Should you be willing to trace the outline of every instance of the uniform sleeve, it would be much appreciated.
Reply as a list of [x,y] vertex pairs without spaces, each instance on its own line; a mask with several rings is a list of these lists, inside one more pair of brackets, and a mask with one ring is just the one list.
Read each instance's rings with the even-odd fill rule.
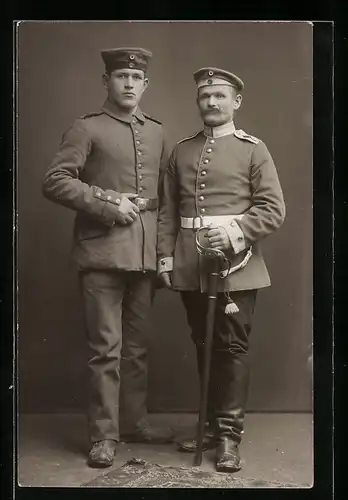
[[84,120],[78,119],[74,123],[63,135],[58,153],[56,154],[45,175],[42,185],[42,192],[44,197],[51,201],[74,210],[83,212],[89,215],[93,218],[109,226],[113,226],[118,210],[118,205],[120,202],[121,194],[117,192],[110,190],[105,191],[98,187],[88,185],[80,180],[80,176],[92,147],[92,141],[85,125]]
[[283,194],[274,162],[265,144],[261,142],[254,147],[251,158],[251,170],[250,174],[251,190],[251,207],[244,215],[242,219],[237,219],[232,222],[228,230],[228,235],[235,253],[238,253],[271,234],[281,226],[285,218],[286,211]]
[[177,202],[178,198],[178,187],[176,165],[176,155],[174,150],[170,156],[167,166],[164,172],[163,177],[162,187],[159,198],[160,202],[158,220],[157,252],[158,254],[158,272],[160,273],[173,270],[173,255],[176,243],[180,223],[179,210]]

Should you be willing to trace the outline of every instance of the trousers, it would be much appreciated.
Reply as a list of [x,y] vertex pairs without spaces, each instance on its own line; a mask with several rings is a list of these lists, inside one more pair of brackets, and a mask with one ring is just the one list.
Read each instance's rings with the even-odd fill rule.
[[82,293],[85,324],[89,351],[88,358],[88,421],[89,435],[91,443],[104,439],[112,439],[118,441],[120,437],[120,406],[123,414],[123,433],[135,432],[146,425],[147,409],[147,355],[149,336],[146,321],[154,296],[153,278],[152,273],[108,271],[84,271],[80,273],[80,288]]
[[[239,443],[244,430],[244,417],[248,394],[250,371],[248,354],[249,348],[249,339],[256,300],[257,290],[230,292],[230,296],[237,305],[240,311],[230,316],[225,314],[227,300],[223,292],[217,294],[209,385],[208,394],[207,420],[215,432],[217,439],[227,436],[235,442]],[[202,375],[208,299],[208,294],[197,291],[180,292],[186,312],[188,323],[191,330],[191,336],[196,348],[198,371],[200,378]]]

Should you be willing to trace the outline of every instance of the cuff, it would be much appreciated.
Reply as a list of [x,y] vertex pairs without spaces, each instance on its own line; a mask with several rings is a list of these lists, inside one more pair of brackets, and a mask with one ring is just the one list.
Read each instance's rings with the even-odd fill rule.
[[157,271],[158,269],[158,274],[160,274],[164,272],[169,272],[173,270],[173,257],[163,257],[165,258],[161,258],[158,262]]
[[118,208],[120,204],[121,200],[121,194],[117,192],[110,190],[103,191],[101,188],[96,187],[93,192],[93,196],[97,199],[103,202],[103,206],[102,213],[103,222],[110,227],[113,227],[115,223],[115,216],[118,212]]
[[235,254],[237,254],[246,249],[247,246],[245,241],[244,234],[235,220],[232,220],[231,222],[223,226],[225,229],[227,233],[232,247]]

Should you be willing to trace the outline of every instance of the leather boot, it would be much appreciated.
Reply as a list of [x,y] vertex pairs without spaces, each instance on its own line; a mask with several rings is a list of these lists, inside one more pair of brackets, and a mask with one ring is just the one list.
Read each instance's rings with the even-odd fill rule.
[[215,374],[217,382],[216,406],[215,410],[216,422],[216,439],[217,443],[216,454],[216,470],[226,472],[235,472],[241,469],[241,462],[238,449],[243,433],[245,408],[248,394],[249,380],[249,362],[247,354],[232,354],[227,351],[223,351],[219,353],[219,360],[218,369]]
[[238,444],[226,436],[220,438],[216,448],[216,470],[219,472],[226,472],[230,473],[239,471],[242,468],[240,455],[239,453]]
[[95,468],[102,468],[111,466],[116,452],[116,441],[110,439],[106,439],[94,443],[88,457],[88,466]]

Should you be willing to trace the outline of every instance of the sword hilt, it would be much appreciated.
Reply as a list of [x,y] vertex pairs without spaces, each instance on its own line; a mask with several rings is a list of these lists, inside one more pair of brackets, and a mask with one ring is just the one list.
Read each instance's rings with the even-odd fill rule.
[[199,236],[201,231],[206,231],[211,229],[211,227],[209,226],[202,226],[198,228],[197,228],[195,237],[197,252],[205,257],[217,259],[221,260],[221,262],[226,260],[225,254],[222,250],[202,245],[199,240]]

